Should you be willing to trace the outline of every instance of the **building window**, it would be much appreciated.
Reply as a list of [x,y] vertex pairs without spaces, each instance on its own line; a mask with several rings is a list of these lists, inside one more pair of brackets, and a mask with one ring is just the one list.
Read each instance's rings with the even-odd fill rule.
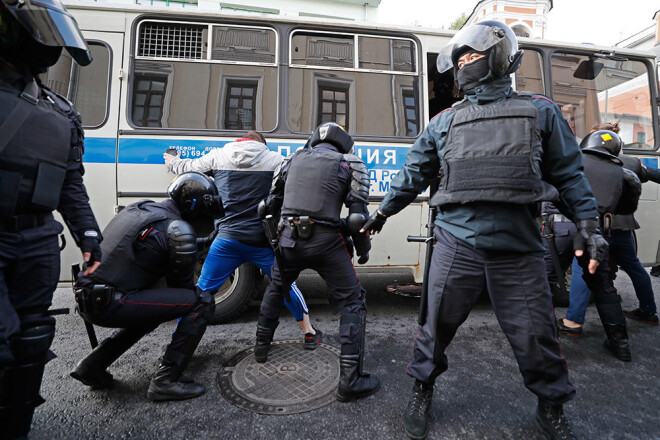
[[404,108],[406,124],[406,136],[415,136],[418,132],[419,123],[418,122],[418,117],[416,101],[412,90],[404,90],[402,94],[403,96]]
[[349,131],[348,122],[348,89],[336,87],[322,86],[319,89],[319,100],[318,121],[318,125],[328,122],[334,122],[340,125],[347,131]]
[[254,106],[257,87],[256,83],[245,83],[229,81],[227,87],[228,91],[225,102],[225,128],[237,130],[255,130],[255,117]]
[[167,85],[167,76],[143,74],[135,76],[135,82],[133,98],[133,109],[132,120],[137,126],[146,127],[163,127],[162,121],[165,92]]

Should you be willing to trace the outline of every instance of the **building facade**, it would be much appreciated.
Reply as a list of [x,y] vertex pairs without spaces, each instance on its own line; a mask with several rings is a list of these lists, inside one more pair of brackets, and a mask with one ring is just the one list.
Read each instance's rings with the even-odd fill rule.
[[545,32],[547,25],[547,14],[553,7],[553,0],[480,0],[476,5],[466,22],[466,26],[480,21],[489,20],[495,20],[503,22],[511,27],[518,37],[544,38]]

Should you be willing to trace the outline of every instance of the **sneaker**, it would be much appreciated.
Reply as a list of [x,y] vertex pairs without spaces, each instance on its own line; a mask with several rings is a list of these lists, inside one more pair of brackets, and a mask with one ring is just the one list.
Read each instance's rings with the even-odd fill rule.
[[317,344],[321,342],[323,335],[320,330],[314,329],[316,333],[315,334],[309,333],[304,334],[304,343],[303,348],[309,350],[314,350],[317,348]]
[[565,325],[562,318],[558,318],[556,321],[557,329],[558,327],[559,332],[565,334],[574,338],[581,338],[583,331],[583,326],[577,327],[569,327]]
[[644,312],[640,308],[623,312],[625,316],[631,319],[643,322],[649,325],[656,326],[660,325],[658,315],[656,314],[652,314]]

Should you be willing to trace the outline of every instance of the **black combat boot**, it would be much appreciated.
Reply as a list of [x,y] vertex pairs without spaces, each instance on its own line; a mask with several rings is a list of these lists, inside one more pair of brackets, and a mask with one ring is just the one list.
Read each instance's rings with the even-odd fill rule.
[[613,353],[615,357],[625,362],[630,362],[632,359],[628,338],[626,324],[615,324],[603,323],[605,330],[608,339],[604,343],[605,347]]
[[198,397],[205,393],[206,390],[204,386],[195,382],[188,378],[182,378],[180,370],[175,364],[163,359],[150,383],[147,395],[148,399],[152,401],[181,400]]
[[380,380],[375,376],[360,371],[361,359],[359,354],[342,354],[340,357],[340,378],[337,393],[337,400],[341,402],[349,402],[367,396],[376,392],[380,387]]
[[110,387],[113,382],[113,375],[106,370],[109,366],[146,334],[153,330],[153,328],[145,329],[124,329],[116,331],[113,335],[103,341],[87,356],[79,362],[75,368],[70,374],[72,377],[93,389],[105,389]]
[[539,401],[538,407],[535,419],[536,424],[540,432],[546,440],[577,440],[577,437],[573,433],[567,419],[564,415],[562,406],[560,405],[553,406],[545,402]]
[[417,440],[422,440],[426,438],[430,429],[430,417],[429,413],[431,407],[433,391],[433,383],[427,383],[416,380],[413,387],[411,396],[404,415],[404,429],[409,438]]
[[255,358],[256,362],[261,363],[265,363],[267,360],[268,354],[270,350],[272,341],[274,336],[275,328],[271,328],[258,324],[257,328],[256,337],[256,341],[254,351]]

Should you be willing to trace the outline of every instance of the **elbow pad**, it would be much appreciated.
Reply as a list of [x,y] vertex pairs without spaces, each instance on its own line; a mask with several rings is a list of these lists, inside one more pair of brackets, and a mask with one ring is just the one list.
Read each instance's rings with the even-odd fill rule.
[[632,214],[637,210],[639,199],[641,195],[642,189],[641,183],[637,175],[633,171],[623,168],[623,179],[622,192],[614,212],[616,214]]
[[175,220],[168,225],[167,232],[167,239],[169,263],[169,268],[173,277],[180,280],[186,279],[193,271],[196,258],[197,245],[195,232],[192,226],[187,222],[180,220]]
[[361,159],[354,155],[344,154],[343,156],[349,165],[351,170],[351,181],[350,190],[352,194],[356,199],[361,200],[365,203],[368,203],[368,200],[370,188],[370,181],[369,172],[365,164]]

